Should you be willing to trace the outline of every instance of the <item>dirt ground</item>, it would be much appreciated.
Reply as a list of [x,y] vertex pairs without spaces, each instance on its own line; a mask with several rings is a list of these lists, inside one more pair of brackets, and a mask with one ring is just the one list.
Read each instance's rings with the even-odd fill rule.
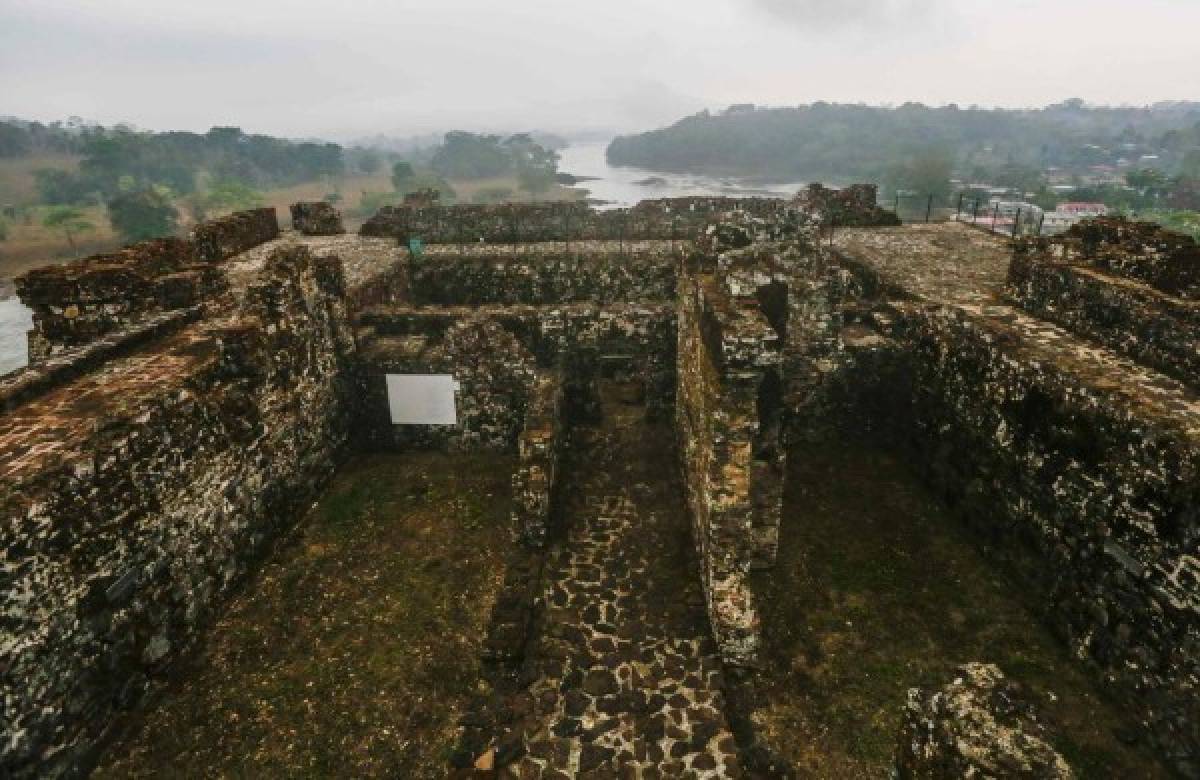
[[190,660],[178,669],[157,705],[133,721],[127,739],[109,750],[94,777],[370,777],[443,778],[461,713],[479,679],[479,650],[494,599],[504,577],[504,558],[513,543],[510,528],[512,458],[505,456],[408,454],[364,457],[344,468],[320,502],[303,521],[295,540],[285,544],[230,605]]
[[778,566],[753,578],[765,629],[764,673],[756,686],[759,706],[752,719],[771,748],[791,760],[803,776],[823,778],[888,777],[907,688],[940,686],[950,681],[956,666],[969,661],[995,662],[1007,675],[1040,694],[1042,714],[1060,737],[1055,744],[1081,778],[1165,777],[1152,754],[1126,742],[1134,732],[1117,707],[1097,694],[1096,683],[1027,609],[1021,593],[982,558],[960,526],[897,457],[868,446],[842,440],[792,453]]

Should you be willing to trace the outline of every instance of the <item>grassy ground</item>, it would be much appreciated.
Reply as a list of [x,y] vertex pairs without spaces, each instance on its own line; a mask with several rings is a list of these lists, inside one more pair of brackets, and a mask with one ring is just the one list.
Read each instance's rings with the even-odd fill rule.
[[512,543],[509,530],[511,458],[500,456],[414,455],[365,457],[345,468],[302,526],[298,540],[277,554],[229,607],[192,662],[181,669],[158,705],[137,721],[131,739],[111,750],[95,777],[442,777],[454,741],[457,720],[478,679],[478,654],[491,606],[504,575],[504,555]]
[[755,575],[753,585],[761,606],[766,643],[765,673],[759,685],[761,707],[754,718],[767,742],[803,770],[821,778],[887,777],[907,688],[949,683],[956,665],[975,660],[995,663],[1010,677],[1046,695],[1041,711],[1062,736],[1056,745],[1081,777],[1163,777],[1153,758],[1123,743],[1118,735],[1131,733],[1115,707],[1097,696],[1093,681],[1023,606],[1023,598],[982,559],[958,525],[897,458],[868,447],[839,443],[807,448],[792,459],[779,563],[774,570]]
[[108,251],[118,248],[122,242],[111,228],[105,208],[98,206],[80,208],[85,217],[94,229],[75,236],[75,250],[61,233],[42,227],[41,220],[46,207],[30,209],[29,219],[19,218],[15,221],[7,220],[7,239],[0,243],[0,277],[11,278],[31,268],[68,261],[74,257]]

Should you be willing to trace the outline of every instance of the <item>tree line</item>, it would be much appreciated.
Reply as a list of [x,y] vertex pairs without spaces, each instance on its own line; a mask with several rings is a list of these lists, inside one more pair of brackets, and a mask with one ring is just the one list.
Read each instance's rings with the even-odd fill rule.
[[178,132],[143,132],[122,125],[110,128],[84,125],[72,127],[12,122],[0,122],[0,156],[17,157],[57,151],[81,156],[78,172],[47,168],[35,172],[41,202],[52,205],[75,204],[108,199],[124,191],[163,187],[180,196],[196,192],[199,173],[204,172],[214,179],[238,181],[254,187],[284,186],[344,172],[343,150],[338,144],[287,140],[264,135],[248,134],[235,127],[214,127],[206,133]]
[[1049,168],[1082,173],[1094,166],[1113,166],[1123,160],[1151,158],[1149,166],[1172,175],[1200,176],[1200,103],[1172,103],[1140,108],[1093,107],[1075,99],[1036,110],[930,107],[911,102],[895,108],[826,103],[778,108],[736,105],[718,113],[704,111],[658,130],[615,139],[608,148],[609,163],[669,171],[769,177],[776,180],[881,181],[898,190],[908,185],[945,187],[951,174],[1034,188]]
[[[217,213],[262,205],[262,189],[327,179],[334,191],[323,197],[335,203],[342,199],[333,180],[349,172],[371,176],[389,170],[393,186],[392,192],[364,192],[360,208],[372,212],[417,190],[436,189],[447,202],[457,197],[448,180],[466,180],[513,176],[519,188],[536,196],[554,186],[559,155],[527,133],[502,136],[455,131],[445,134],[440,143],[402,155],[393,149],[357,145],[346,149],[334,143],[289,140],[263,135],[249,134],[236,127],[214,127],[205,133],[140,131],[126,125],[105,127],[73,118],[65,122],[44,123],[15,120],[0,121],[0,158],[74,157],[78,164],[73,170],[47,166],[33,171],[39,202],[43,205],[42,224],[60,234],[75,253],[77,237],[94,230],[84,207],[102,204],[115,231],[127,242],[177,232],[183,208],[195,222]],[[507,200],[515,194],[511,188],[497,186],[475,196]],[[0,241],[5,239],[5,224],[0,219]]]

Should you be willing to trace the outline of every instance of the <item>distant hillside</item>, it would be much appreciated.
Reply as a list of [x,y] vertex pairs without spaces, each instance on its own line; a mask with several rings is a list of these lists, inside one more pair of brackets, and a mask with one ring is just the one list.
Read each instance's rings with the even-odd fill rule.
[[750,105],[733,106],[720,113],[701,112],[658,130],[615,139],[608,148],[608,162],[665,171],[754,176],[783,180],[809,179],[842,182],[857,179],[879,179],[898,162],[934,151],[949,156],[959,170],[987,169],[1018,165],[1042,169],[1052,166],[1072,170],[1127,161],[1151,160],[1150,165],[1173,173],[1200,149],[1200,103],[1188,102],[1158,104],[1139,108],[1090,107],[1077,99],[1035,110],[1013,110],[948,107],[933,108],[914,103],[892,108],[823,103],[787,108],[761,108]]
[[81,123],[43,123],[12,120],[0,122],[0,159],[38,159],[53,155],[81,157],[78,173],[53,167],[38,173],[38,187],[46,204],[73,203],[114,196],[117,192],[137,187],[168,186],[175,194],[189,194],[197,190],[199,173],[203,171],[219,179],[230,179],[258,186],[290,185],[344,172],[343,150],[336,144],[317,142],[299,142],[262,135],[247,134],[235,127],[215,127],[203,134],[187,132],[146,132],[122,125],[109,128]]

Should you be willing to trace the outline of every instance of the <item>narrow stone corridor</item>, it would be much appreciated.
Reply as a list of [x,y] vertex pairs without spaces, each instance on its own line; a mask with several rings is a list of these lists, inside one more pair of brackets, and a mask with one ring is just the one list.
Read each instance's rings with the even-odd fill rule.
[[634,778],[739,777],[735,744],[725,718],[720,665],[707,626],[698,571],[689,556],[690,538],[669,426],[645,422],[644,407],[623,401],[628,388],[610,384],[605,390],[603,421],[597,427],[576,429],[564,493],[566,532],[549,553],[545,574],[545,615],[531,655],[540,676],[528,688],[534,711],[525,732],[525,755],[504,769],[506,776],[524,778],[608,777]]

